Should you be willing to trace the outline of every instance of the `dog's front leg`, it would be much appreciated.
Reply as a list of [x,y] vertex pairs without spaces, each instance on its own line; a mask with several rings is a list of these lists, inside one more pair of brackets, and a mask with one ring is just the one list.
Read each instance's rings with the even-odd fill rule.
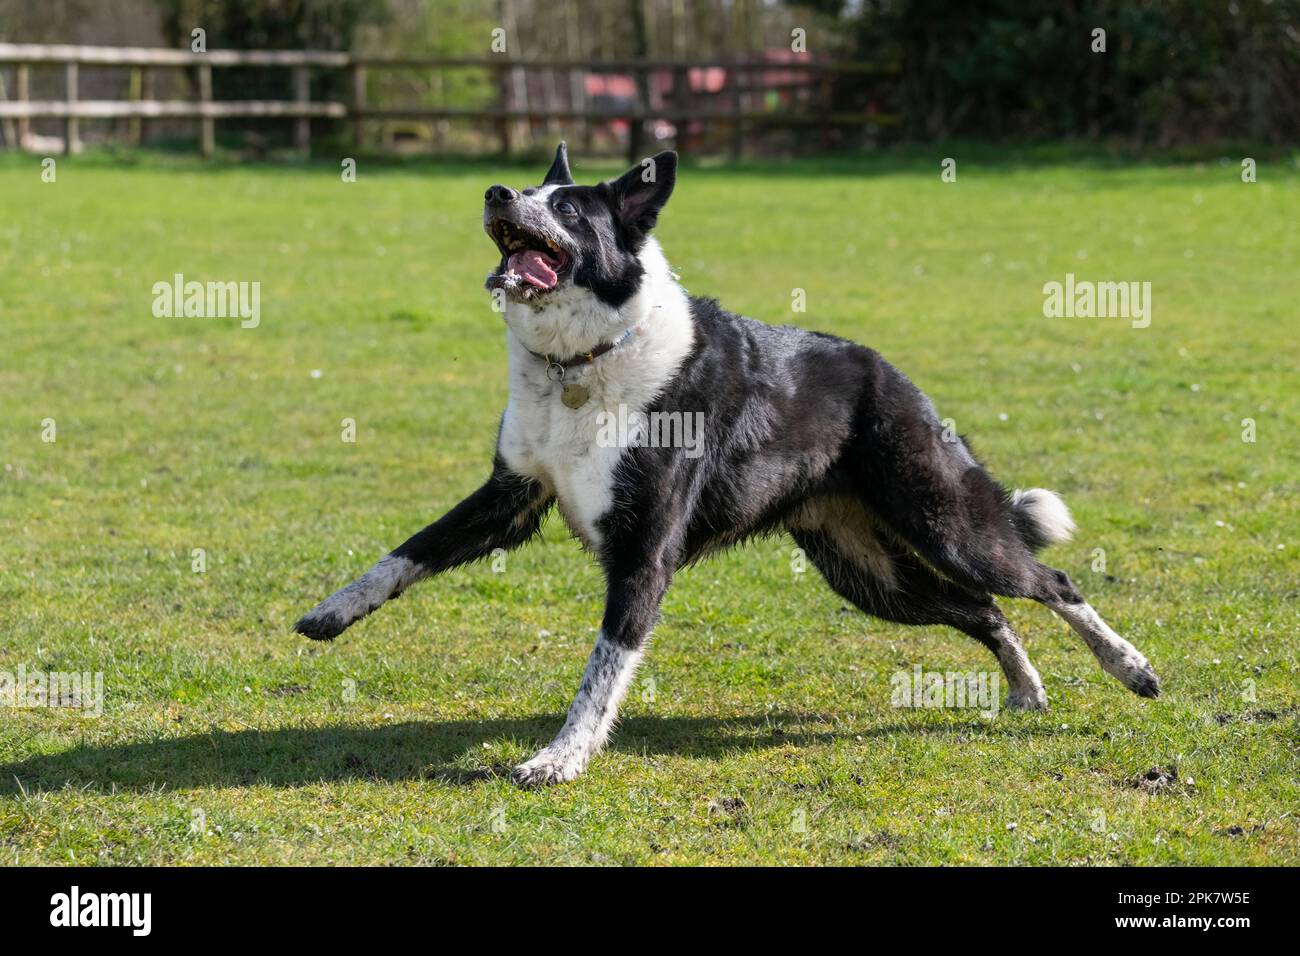
[[661,601],[672,577],[673,567],[660,560],[648,560],[628,572],[611,572],[604,621],[575,698],[568,712],[566,722],[551,743],[528,761],[515,768],[514,780],[523,786],[535,786],[570,781],[582,773],[591,757],[602,748],[615,720],[618,707],[632,679],[643,652],[643,646],[657,618]]
[[295,623],[295,630],[315,640],[329,640],[420,579],[489,555],[496,549],[514,549],[537,533],[553,498],[537,480],[512,474],[499,459],[493,473],[483,486],[434,523],[417,533],[381,560],[363,576],[324,600]]

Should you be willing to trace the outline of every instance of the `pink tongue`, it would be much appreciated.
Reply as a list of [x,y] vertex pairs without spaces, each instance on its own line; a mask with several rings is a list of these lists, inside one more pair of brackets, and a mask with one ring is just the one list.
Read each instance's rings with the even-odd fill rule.
[[554,267],[558,264],[537,250],[531,249],[511,254],[507,267],[535,286],[544,289],[553,289],[559,279]]

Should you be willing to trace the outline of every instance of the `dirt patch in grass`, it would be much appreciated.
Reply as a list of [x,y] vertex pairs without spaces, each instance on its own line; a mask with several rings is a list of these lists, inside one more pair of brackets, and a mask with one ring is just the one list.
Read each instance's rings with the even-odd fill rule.
[[1232,714],[1224,712],[1214,715],[1214,721],[1221,726],[1234,723],[1247,724],[1259,724],[1270,723],[1297,714],[1298,709],[1293,707],[1277,711],[1269,709],[1259,709],[1247,711],[1240,714]]

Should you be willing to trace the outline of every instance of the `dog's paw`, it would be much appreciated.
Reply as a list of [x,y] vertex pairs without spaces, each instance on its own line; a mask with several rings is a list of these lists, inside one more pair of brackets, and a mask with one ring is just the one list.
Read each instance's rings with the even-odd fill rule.
[[389,555],[377,563],[369,572],[324,600],[296,622],[293,630],[315,640],[332,640],[354,623],[376,610],[386,602],[400,595],[405,588],[419,578],[421,573],[419,566],[404,558]]
[[1151,665],[1143,655],[1126,642],[1120,641],[1119,647],[1112,650],[1105,658],[1098,654],[1102,669],[1117,679],[1137,695],[1149,698],[1157,698],[1160,694],[1160,681]]
[[345,619],[336,612],[325,608],[324,603],[301,617],[294,625],[294,631],[313,640],[332,640],[344,631],[352,622]]
[[1044,689],[1040,686],[1029,686],[1029,687],[1013,689],[1009,694],[1005,703],[1005,708],[1011,710],[1044,711],[1048,710],[1048,700]]
[[585,768],[584,763],[573,755],[553,750],[548,746],[526,762],[515,767],[512,776],[515,783],[524,788],[538,787],[571,781],[581,774]]
[[1148,698],[1158,698],[1160,694],[1160,680],[1149,663],[1144,661],[1144,666],[1125,680],[1126,685],[1137,695]]

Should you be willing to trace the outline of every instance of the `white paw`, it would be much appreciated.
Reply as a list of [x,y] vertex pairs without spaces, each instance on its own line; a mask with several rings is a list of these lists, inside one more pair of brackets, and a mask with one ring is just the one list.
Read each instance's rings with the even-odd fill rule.
[[1041,685],[1032,685],[1027,687],[1013,689],[1009,694],[1005,704],[1006,709],[1019,710],[1044,711],[1048,709],[1048,701],[1045,691]]
[[295,631],[316,640],[331,640],[351,625],[397,595],[416,578],[418,568],[407,559],[389,556],[382,560],[362,577],[324,600],[295,623]]
[[315,640],[332,640],[353,623],[373,610],[357,581],[323,601],[297,621],[294,628],[297,632]]
[[1147,659],[1133,647],[1124,642],[1124,647],[1112,656],[1098,657],[1103,670],[1119,680],[1132,691],[1140,696],[1151,698],[1159,698],[1160,690],[1159,679]]
[[537,787],[566,782],[574,779],[582,773],[585,768],[585,762],[573,754],[547,747],[526,762],[514,768],[513,777],[516,784],[525,787]]

